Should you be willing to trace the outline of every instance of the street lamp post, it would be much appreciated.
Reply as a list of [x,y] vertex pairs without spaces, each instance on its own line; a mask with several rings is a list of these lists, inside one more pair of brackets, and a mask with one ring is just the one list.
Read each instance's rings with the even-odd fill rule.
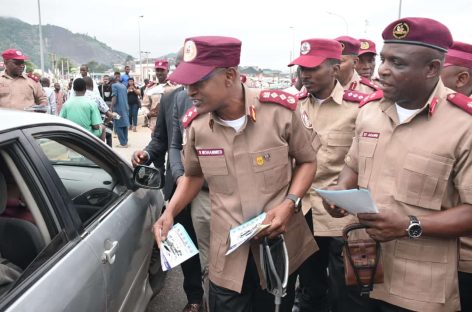
[[39,23],[39,33],[40,57],[40,64],[42,73],[40,74],[44,75],[44,57],[43,52],[44,54],[43,47],[42,30],[41,15],[40,4],[40,0],[37,1],[38,5],[38,9]]
[[150,52],[148,51],[142,51],[140,52],[146,55],[146,77],[144,78],[149,78],[149,68],[148,64],[149,56]]
[[398,15],[398,19],[402,18],[401,17],[402,4],[402,0],[399,0],[399,6]]
[[[290,62],[295,58],[294,45],[294,26],[290,26],[292,38],[291,46],[290,57],[289,63]],[[292,66],[290,66],[290,67],[290,76],[291,80],[293,77],[292,69],[293,70]]]
[[141,77],[141,81],[143,81],[143,70],[141,54],[141,38],[140,23],[140,19],[144,17],[145,16],[141,15],[138,18],[138,34],[139,56],[140,69]]
[[336,13],[330,12],[326,12],[327,14],[339,17],[340,18],[344,21],[346,31],[346,35],[350,34],[349,33],[348,23],[345,17]]

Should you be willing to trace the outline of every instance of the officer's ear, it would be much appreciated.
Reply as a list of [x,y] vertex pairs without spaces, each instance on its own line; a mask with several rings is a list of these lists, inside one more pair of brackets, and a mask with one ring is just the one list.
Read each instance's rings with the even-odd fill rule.
[[457,76],[456,83],[456,87],[461,88],[468,85],[470,83],[471,79],[471,77],[468,71],[461,71]]
[[340,69],[340,64],[338,63],[334,64],[332,64],[332,70],[335,77],[337,77],[338,73],[339,75]]
[[229,87],[231,82],[231,84],[232,84],[236,82],[239,83],[240,81],[239,74],[238,70],[234,67],[228,67],[227,69],[226,67],[225,76],[226,83]]
[[441,68],[442,70],[442,61],[439,59],[432,59],[427,65],[426,79],[427,78],[432,78],[440,76]]

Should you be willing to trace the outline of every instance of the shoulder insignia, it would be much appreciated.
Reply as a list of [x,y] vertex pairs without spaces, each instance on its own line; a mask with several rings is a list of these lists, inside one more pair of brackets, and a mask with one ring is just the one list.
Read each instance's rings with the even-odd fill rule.
[[448,101],[464,110],[468,113],[472,115],[472,98],[467,97],[466,95],[459,93],[453,93],[448,95],[447,100],[448,98]]
[[308,93],[307,89],[304,87],[302,87],[302,88],[296,95],[299,100],[301,100],[307,98],[309,94]]
[[360,103],[363,99],[367,98],[368,95],[364,93],[352,90],[345,90],[343,96],[343,100]]
[[192,107],[187,110],[182,118],[182,124],[184,128],[187,128],[195,118],[199,115],[196,109],[196,107]]
[[360,102],[359,107],[361,107],[370,102],[375,100],[379,100],[379,99],[383,98],[383,91],[381,90],[374,92],[370,94]]
[[348,89],[349,90],[355,90],[357,87],[357,82],[355,81],[351,83]]
[[368,79],[364,77],[361,77],[360,83],[361,83],[370,87],[376,91],[382,90],[379,88],[381,87],[377,85]]
[[277,90],[264,90],[260,92],[259,97],[259,101],[262,103],[276,103],[281,105],[291,110],[295,110],[297,106],[298,100],[295,96],[289,93],[283,91]]
[[35,81],[35,82],[39,82],[39,79],[35,76],[31,74],[28,74],[27,77]]

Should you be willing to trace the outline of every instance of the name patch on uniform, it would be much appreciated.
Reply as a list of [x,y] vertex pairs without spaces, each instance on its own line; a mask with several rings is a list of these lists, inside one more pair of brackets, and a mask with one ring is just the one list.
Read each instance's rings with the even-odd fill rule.
[[374,132],[363,132],[362,135],[362,137],[373,138],[374,138],[378,139],[380,135],[380,133]]
[[224,155],[224,150],[222,149],[197,149],[197,152],[198,156],[220,156]]

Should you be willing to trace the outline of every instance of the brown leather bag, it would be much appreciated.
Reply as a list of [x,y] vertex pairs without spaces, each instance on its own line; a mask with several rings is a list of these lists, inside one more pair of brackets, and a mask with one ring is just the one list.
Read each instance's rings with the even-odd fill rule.
[[379,242],[372,239],[368,239],[348,240],[348,233],[353,230],[367,228],[367,226],[357,223],[346,226],[343,230],[344,245],[343,254],[345,273],[345,281],[347,286],[359,286],[361,295],[368,295],[370,291],[372,291],[374,283],[383,283],[383,267],[381,255],[381,247]]

